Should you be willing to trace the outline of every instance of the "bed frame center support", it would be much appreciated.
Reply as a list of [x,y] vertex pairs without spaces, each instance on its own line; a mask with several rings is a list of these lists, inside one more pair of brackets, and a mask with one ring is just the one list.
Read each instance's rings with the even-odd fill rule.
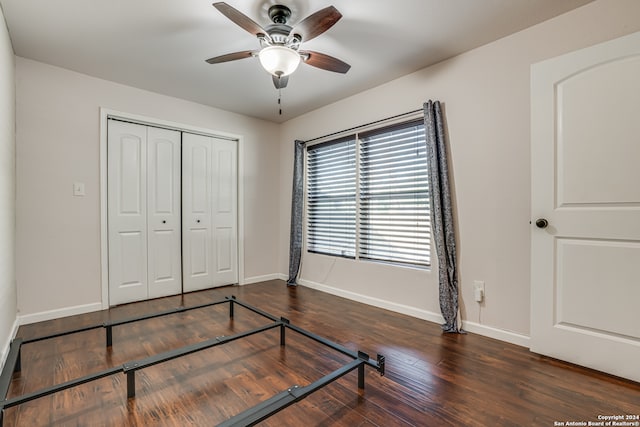
[[291,324],[289,320],[283,317],[281,317],[280,322],[281,322],[280,327],[280,344],[281,346],[285,346],[285,337],[286,325],[287,325]]

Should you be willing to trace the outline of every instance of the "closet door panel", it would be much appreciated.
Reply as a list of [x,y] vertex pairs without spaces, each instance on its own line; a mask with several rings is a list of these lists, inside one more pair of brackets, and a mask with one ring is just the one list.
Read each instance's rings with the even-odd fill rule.
[[211,224],[211,164],[212,150],[210,138],[204,136],[184,133],[182,145],[182,158],[183,238],[183,270],[184,291],[193,291],[213,287],[212,266],[212,258],[213,254]]
[[233,243],[232,228],[216,227],[215,231],[216,235],[216,272],[217,274],[229,272],[233,270],[232,259]]
[[208,276],[210,262],[208,261],[210,254],[208,248],[209,232],[205,229],[198,229],[194,227],[191,230],[189,237],[190,263],[189,263],[191,275],[193,277]]
[[148,216],[148,265],[149,297],[153,298],[178,294],[182,291],[181,253],[181,200],[180,196],[181,166],[180,162],[181,144],[181,133],[177,131],[148,127],[147,132],[148,140],[147,144],[148,156],[147,168],[148,190],[147,194]]
[[144,126],[114,121],[108,121],[108,143],[107,156],[108,169],[107,194],[108,200],[109,270],[109,295],[110,305],[146,299],[148,295],[147,260],[147,210],[146,195],[147,191],[146,168],[146,130]]
[[238,283],[237,258],[237,142],[233,141],[212,138],[213,150],[213,157],[212,161],[213,167],[212,175],[213,199],[212,209],[213,235],[216,250],[214,258],[215,266],[214,285],[219,286]]

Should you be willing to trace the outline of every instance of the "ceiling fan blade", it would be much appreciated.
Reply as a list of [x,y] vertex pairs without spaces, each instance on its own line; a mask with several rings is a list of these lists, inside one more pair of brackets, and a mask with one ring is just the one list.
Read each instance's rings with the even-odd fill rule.
[[348,72],[351,67],[350,65],[334,57],[322,53],[311,51],[299,51],[304,61],[308,64],[321,69],[344,74]]
[[302,41],[307,41],[312,39],[325,32],[337,22],[342,16],[340,12],[333,6],[329,6],[314,13],[301,21],[291,30],[290,35],[299,35]]
[[241,12],[229,5],[223,2],[217,2],[212,5],[229,19],[236,24],[250,33],[257,36],[262,35],[267,35],[267,33],[260,25],[255,22],[250,18]]
[[232,61],[247,58],[253,56],[256,52],[247,50],[248,51],[243,51],[231,53],[207,59],[206,62],[210,64],[214,64]]
[[278,76],[272,75],[272,79],[275,87],[277,89],[285,88],[287,85],[289,76]]

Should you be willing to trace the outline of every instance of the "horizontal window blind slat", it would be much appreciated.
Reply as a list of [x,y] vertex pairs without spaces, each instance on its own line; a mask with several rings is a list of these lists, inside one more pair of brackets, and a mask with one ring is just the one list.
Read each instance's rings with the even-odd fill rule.
[[[418,252],[424,250],[422,246],[428,241],[428,236],[426,236],[422,239],[398,238],[394,241],[394,245],[396,244],[400,247],[417,251]],[[381,247],[389,247],[389,242],[385,239],[368,239],[361,242],[362,245],[372,248]]]
[[[429,233],[429,227],[426,222],[421,225],[418,225],[414,223],[408,224],[389,223],[372,226],[367,225],[361,228],[361,231],[365,231],[369,234],[388,235],[402,235],[419,237],[421,235]],[[368,236],[363,236],[362,239],[370,238]]]
[[366,254],[360,254],[360,256],[366,258],[370,258],[374,257],[380,259],[386,258],[390,261],[394,259],[403,259],[405,263],[413,261],[417,263],[428,262],[429,257],[431,253],[425,252],[417,252],[413,251],[407,252],[403,252],[396,250],[387,250],[384,248],[372,248],[368,249]]
[[399,179],[397,180],[391,180],[388,182],[381,182],[369,183],[361,186],[361,191],[366,193],[375,192],[383,192],[394,193],[403,192],[407,193],[410,192],[419,196],[422,193],[426,194],[426,191],[415,182],[409,179]]
[[381,262],[385,264],[401,265],[405,265],[413,267],[430,267],[430,257],[426,257],[422,259],[417,260],[413,259],[405,259],[403,258],[386,256],[386,255],[380,257],[368,256],[360,255],[360,259]]
[[338,223],[334,224],[330,222],[324,222],[320,223],[315,223],[310,225],[309,228],[315,231],[322,232],[321,236],[343,235],[347,234],[350,235],[354,235],[356,234],[352,231],[355,225],[356,224],[351,224],[347,226],[343,226],[344,223]]
[[364,196],[361,196],[361,204],[373,204],[384,205],[385,207],[392,206],[399,206],[417,204],[424,205],[428,210],[429,204],[424,202],[423,198],[417,197],[418,200],[416,200],[415,192],[398,192],[396,193],[392,193],[372,194]]
[[347,253],[333,253],[331,252],[331,248],[327,248],[327,249],[322,248],[317,250],[308,249],[308,253],[313,253],[325,255],[329,255],[350,259],[355,259],[355,252]]
[[429,256],[431,254],[425,253],[418,254],[412,253],[402,253],[398,251],[386,251],[382,249],[380,250],[374,250],[368,251],[366,255],[361,255],[362,258],[385,260],[390,261],[397,261],[401,260],[406,263],[414,263],[419,264],[428,262]]

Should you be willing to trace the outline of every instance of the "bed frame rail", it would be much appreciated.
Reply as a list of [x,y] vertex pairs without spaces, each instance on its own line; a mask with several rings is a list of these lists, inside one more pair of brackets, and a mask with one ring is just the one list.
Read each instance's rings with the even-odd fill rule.
[[[289,329],[354,359],[340,368],[306,386],[295,385],[219,424],[220,427],[241,426],[251,426],[286,408],[354,370],[358,369],[358,389],[364,389],[364,367],[368,365],[376,369],[383,376],[385,372],[385,357],[378,354],[376,360],[371,359],[366,353],[355,351],[294,325],[284,317],[278,318],[256,307],[238,300],[234,295],[221,300],[193,306],[177,308],[116,321],[112,321],[30,339],[15,338],[11,343],[5,364],[0,377],[0,427],[2,427],[6,409],[83,384],[121,373],[127,375],[127,395],[129,399],[135,398],[135,372],[148,367],[276,328],[280,328],[280,345],[285,346],[285,330]],[[230,319],[234,317],[234,305],[237,304],[254,313],[269,319],[272,323],[230,336],[222,336],[186,346],[127,363],[23,395],[6,399],[14,374],[21,372],[21,347],[26,344],[101,328],[106,329],[106,346],[112,346],[112,327],[149,319],[217,305],[228,303]]]

